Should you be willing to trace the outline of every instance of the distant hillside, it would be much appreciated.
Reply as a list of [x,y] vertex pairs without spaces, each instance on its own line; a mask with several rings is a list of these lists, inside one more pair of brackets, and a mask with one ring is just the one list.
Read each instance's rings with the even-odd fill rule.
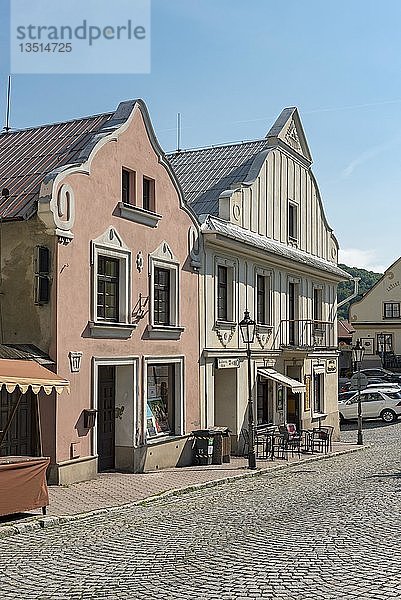
[[[352,301],[355,301],[361,298],[378,280],[382,275],[381,273],[377,273],[363,269],[353,267],[349,267],[344,264],[338,264],[342,269],[349,273],[354,277],[360,277],[361,279],[359,283],[359,296]],[[354,290],[354,284],[351,280],[350,282],[341,282],[338,286],[338,302],[340,302],[344,299],[352,294]],[[338,309],[338,317],[341,318],[347,319],[350,303],[347,303]]]

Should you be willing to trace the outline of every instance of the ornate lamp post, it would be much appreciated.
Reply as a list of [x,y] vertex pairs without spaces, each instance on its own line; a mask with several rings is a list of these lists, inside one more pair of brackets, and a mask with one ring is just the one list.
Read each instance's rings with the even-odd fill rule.
[[251,344],[253,343],[255,335],[255,322],[250,317],[248,310],[245,310],[243,320],[239,323],[242,339],[246,347],[248,370],[248,427],[249,439],[248,462],[248,469],[256,469],[256,461],[254,439],[254,415],[252,391],[251,368]]
[[362,424],[361,398],[360,392],[361,390],[361,373],[360,371],[363,358],[365,352],[364,347],[360,343],[359,338],[356,345],[352,349],[353,362],[357,364],[358,372],[357,370],[358,376],[357,384],[358,396],[358,424],[357,445],[363,445]]

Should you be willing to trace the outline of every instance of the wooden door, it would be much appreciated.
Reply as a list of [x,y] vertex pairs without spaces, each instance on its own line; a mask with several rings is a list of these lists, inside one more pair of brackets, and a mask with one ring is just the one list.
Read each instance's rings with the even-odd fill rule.
[[111,366],[99,366],[98,371],[98,418],[97,435],[98,457],[98,470],[103,471],[115,468],[115,367]]
[[[33,456],[37,455],[37,442],[35,416],[35,397],[29,389],[27,393],[22,395],[17,411],[12,422],[9,430],[0,448],[0,456]],[[4,428],[8,420],[8,417],[15,402],[20,394],[20,390],[17,388],[11,395],[3,388],[0,392],[0,431]]]

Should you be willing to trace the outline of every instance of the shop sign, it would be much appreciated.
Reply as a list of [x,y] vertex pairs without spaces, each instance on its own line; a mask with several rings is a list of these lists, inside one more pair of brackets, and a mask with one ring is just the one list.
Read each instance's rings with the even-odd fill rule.
[[240,359],[238,358],[218,358],[217,361],[217,369],[234,368],[239,368],[240,364]]
[[326,363],[326,372],[329,373],[333,373],[337,372],[337,360],[335,359],[328,359]]
[[311,376],[309,375],[305,375],[304,380],[305,385],[304,406],[304,411],[306,412],[310,410],[310,390]]

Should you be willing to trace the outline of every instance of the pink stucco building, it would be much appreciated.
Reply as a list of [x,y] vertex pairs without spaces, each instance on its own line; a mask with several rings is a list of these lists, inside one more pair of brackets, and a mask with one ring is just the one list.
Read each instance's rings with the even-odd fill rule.
[[191,447],[187,434],[200,426],[198,280],[200,261],[198,226],[189,209],[184,205],[179,185],[156,139],[145,104],[141,100],[124,102],[112,113],[0,135],[1,241],[1,284],[2,342],[16,346],[31,343],[52,359],[53,370],[70,381],[71,393],[42,402],[43,453],[51,457],[50,482],[65,483],[91,478],[100,470],[117,469],[138,471],[191,462]]

